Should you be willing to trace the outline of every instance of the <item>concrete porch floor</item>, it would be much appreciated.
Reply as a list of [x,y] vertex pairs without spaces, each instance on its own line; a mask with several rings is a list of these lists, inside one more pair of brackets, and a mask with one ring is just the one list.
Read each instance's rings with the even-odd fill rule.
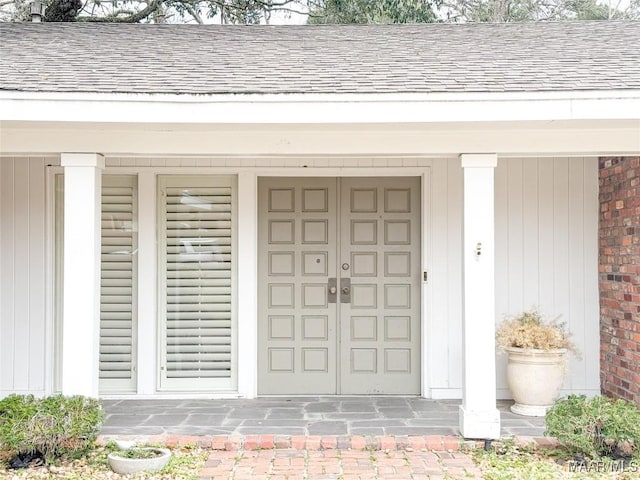
[[[371,436],[426,435],[458,435],[458,407],[461,403],[456,400],[431,400],[417,397],[353,396],[310,396],[306,397],[270,397],[254,399],[184,400],[153,399],[147,400],[102,400],[107,416],[101,435],[159,435],[163,434],[182,435],[304,435],[337,436],[360,435]],[[501,413],[502,436],[542,436],[545,428],[544,418],[524,417],[509,412],[510,401],[500,401],[498,406]]]

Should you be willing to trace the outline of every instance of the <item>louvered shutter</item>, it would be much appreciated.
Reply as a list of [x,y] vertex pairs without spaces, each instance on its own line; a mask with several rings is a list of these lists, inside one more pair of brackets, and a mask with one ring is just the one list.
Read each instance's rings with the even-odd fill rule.
[[104,175],[102,181],[101,292],[100,323],[100,355],[99,359],[100,379],[100,390],[104,392],[130,392],[136,390],[135,362],[136,316],[136,262],[137,236],[135,227],[137,223],[136,178],[132,176],[110,176]]
[[211,390],[232,388],[233,376],[232,297],[233,257],[232,252],[233,232],[231,179],[224,177],[161,177],[159,201],[161,265],[162,270],[161,287],[162,308],[164,312],[161,388],[185,390],[194,389]]

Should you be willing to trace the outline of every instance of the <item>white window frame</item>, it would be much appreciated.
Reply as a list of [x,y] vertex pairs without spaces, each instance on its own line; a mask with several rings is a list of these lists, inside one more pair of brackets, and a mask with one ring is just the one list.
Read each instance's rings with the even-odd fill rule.
[[[157,390],[161,392],[178,392],[221,393],[237,392],[238,384],[238,361],[237,294],[237,265],[238,261],[237,248],[238,239],[237,188],[237,176],[225,175],[166,175],[158,174],[157,179],[157,194],[156,198],[158,239],[157,246],[157,263],[158,279],[157,294],[158,324],[157,347]],[[193,378],[166,378],[166,371],[164,366],[166,363],[165,334],[167,322],[166,307],[166,280],[165,269],[166,261],[163,246],[160,240],[166,213],[163,208],[163,201],[161,197],[163,190],[169,186],[176,187],[209,187],[222,186],[231,188],[231,216],[232,220],[231,237],[231,366],[230,377],[201,379]]]

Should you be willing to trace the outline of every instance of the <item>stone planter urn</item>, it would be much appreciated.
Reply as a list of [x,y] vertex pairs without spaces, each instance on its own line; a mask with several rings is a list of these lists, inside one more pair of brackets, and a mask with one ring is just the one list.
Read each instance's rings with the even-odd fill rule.
[[147,458],[130,458],[122,456],[125,451],[114,452],[109,454],[107,458],[111,469],[116,473],[123,475],[132,474],[143,471],[161,471],[168,463],[171,456],[170,450],[164,448],[148,447],[134,447],[133,450],[154,452],[158,455]]
[[519,415],[532,416],[544,416],[557,398],[561,389],[567,367],[567,358],[568,350],[564,348],[546,350],[511,347],[505,347],[504,350],[508,353],[507,376],[507,381],[515,402],[511,407],[511,411]]

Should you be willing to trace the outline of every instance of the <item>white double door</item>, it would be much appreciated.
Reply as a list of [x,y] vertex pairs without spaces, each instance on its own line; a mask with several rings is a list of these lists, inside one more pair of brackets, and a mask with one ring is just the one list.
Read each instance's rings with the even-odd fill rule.
[[420,300],[421,266],[420,251],[420,179],[412,177],[390,178],[262,178],[259,183],[259,394],[418,394],[420,390]]

